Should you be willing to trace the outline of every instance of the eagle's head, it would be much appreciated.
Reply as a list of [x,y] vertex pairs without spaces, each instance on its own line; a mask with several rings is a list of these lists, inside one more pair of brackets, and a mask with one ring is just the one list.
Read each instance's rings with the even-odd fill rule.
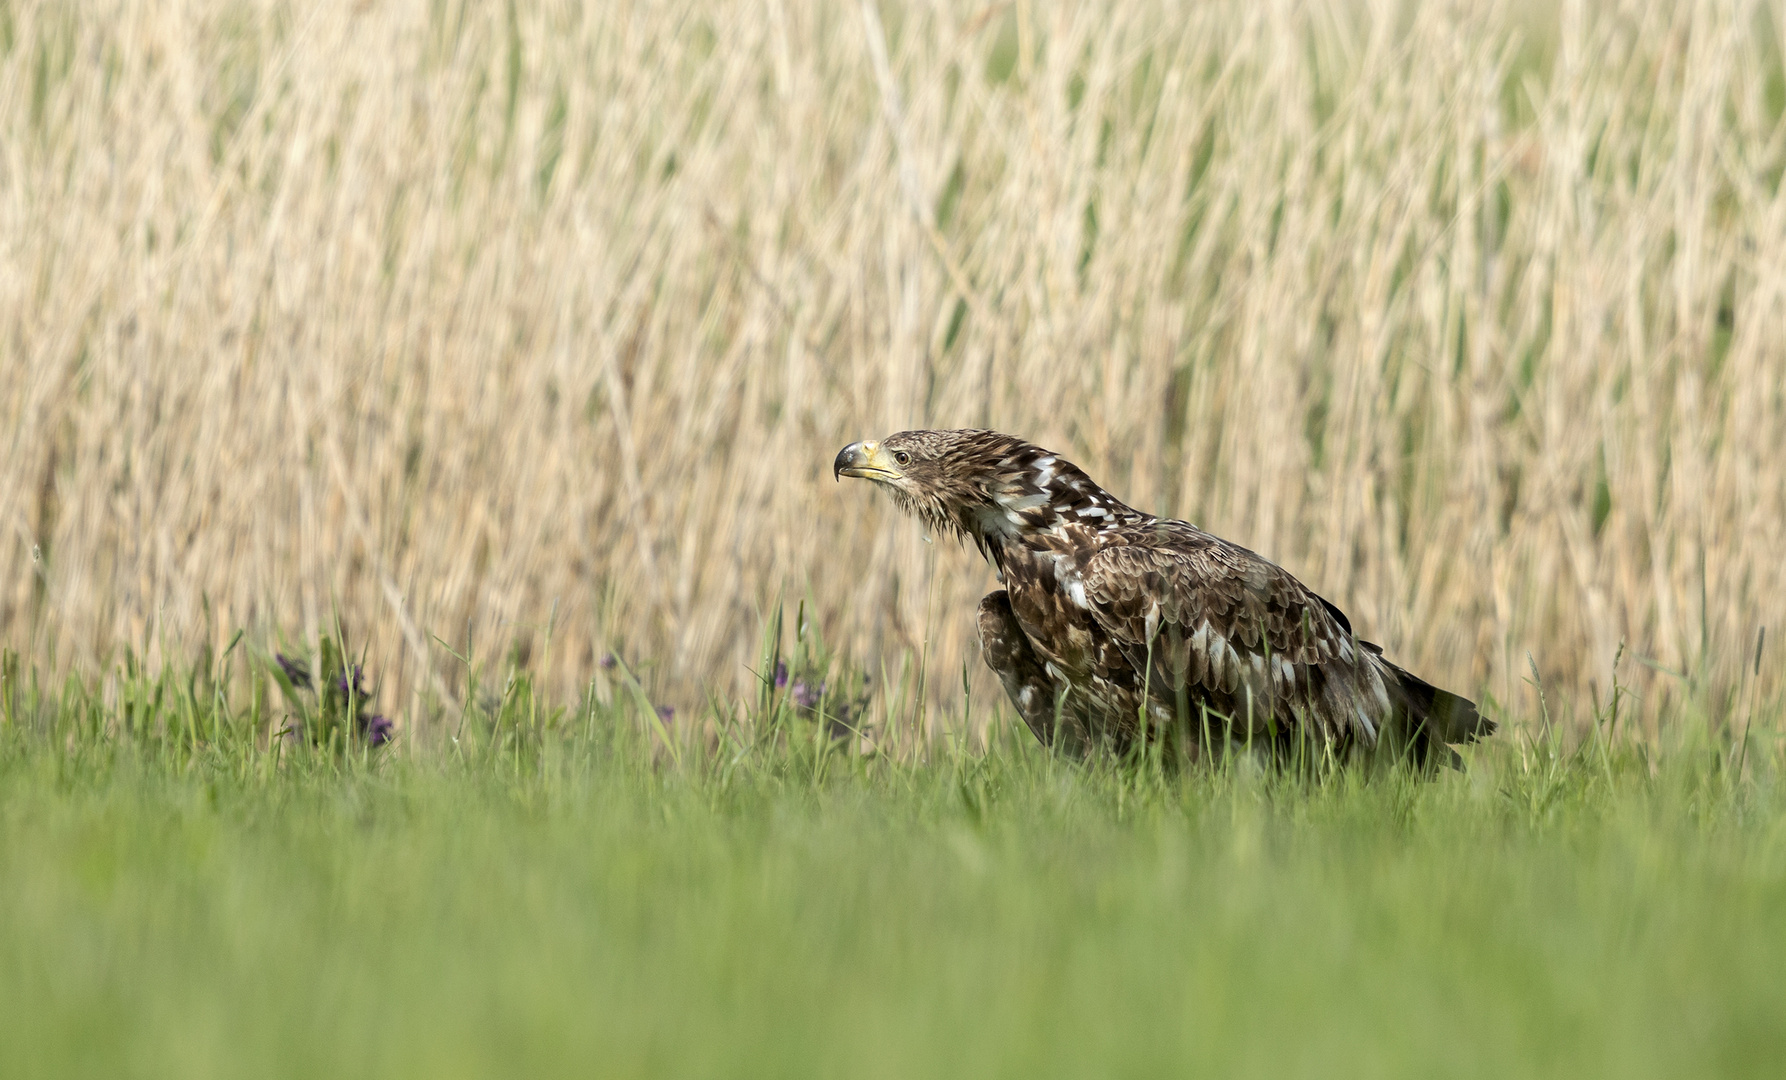
[[1091,514],[1079,520],[1101,523],[1104,507],[1112,514],[1128,509],[1100,489],[1081,470],[1058,455],[1010,435],[985,429],[903,431],[882,439],[852,443],[841,450],[834,461],[834,475],[871,479],[887,491],[901,508],[916,515],[931,529],[952,531],[975,542],[984,552],[991,540],[1033,529],[1047,529],[1069,514]]

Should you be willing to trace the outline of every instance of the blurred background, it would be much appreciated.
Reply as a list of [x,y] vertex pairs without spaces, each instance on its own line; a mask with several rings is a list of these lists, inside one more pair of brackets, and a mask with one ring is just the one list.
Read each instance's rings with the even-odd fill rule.
[[1609,699],[1615,671],[1652,725],[1671,699],[1701,701],[1715,717],[1782,684],[1759,633],[1785,623],[1786,423],[1786,96],[1779,11],[1748,3],[830,3],[778,0],[696,3],[14,3],[0,13],[0,641],[61,672],[101,673],[129,650],[155,664],[246,633],[268,649],[340,626],[380,675],[384,705],[418,728],[464,685],[464,659],[524,663],[566,696],[602,679],[611,652],[684,713],[749,690],[778,604],[869,671],[928,670],[929,724],[960,724],[964,669],[982,721],[997,688],[976,655],[973,604],[994,580],[975,552],[923,533],[865,485],[834,485],[828,466],[843,443],[911,427],[994,426],[1063,452],[1131,505],[1187,519],[1275,559],[1348,612],[1359,632],[1435,683],[1485,698],[1512,723],[1538,722],[1537,680],[1554,712]]

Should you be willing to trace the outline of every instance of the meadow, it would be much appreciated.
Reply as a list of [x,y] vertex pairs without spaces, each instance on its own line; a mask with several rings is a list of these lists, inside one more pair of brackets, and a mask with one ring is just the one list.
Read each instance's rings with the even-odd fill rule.
[[[936,1074],[1765,1075],[1786,1059],[1786,685],[1777,661],[1786,593],[1786,18],[1765,3],[824,3],[803,0],[576,3],[0,0],[0,1075]],[[1186,518],[1286,565],[1410,670],[1480,701],[1502,731],[1440,774],[1054,759],[1012,723],[974,643],[972,611],[992,572],[827,470],[840,445],[907,427],[1008,429],[1065,454],[1133,506]]]
[[193,671],[126,678],[127,716],[75,686],[13,700],[0,743],[0,1071],[10,1076],[970,1076],[1215,1075],[1275,1077],[1775,1075],[1786,1049],[1786,790],[1778,722],[1744,747],[1691,722],[1658,748],[1618,736],[1607,714],[1580,745],[1520,736],[1470,750],[1468,769],[1430,777],[1352,769],[1298,777],[1239,758],[1181,775],[1150,761],[1083,765],[1047,755],[1022,728],[998,727],[983,752],[943,743],[919,760],[855,753],[773,687],[712,740],[680,743],[643,703],[537,702],[523,677],[460,728],[449,752],[427,756],[255,736],[264,718]]

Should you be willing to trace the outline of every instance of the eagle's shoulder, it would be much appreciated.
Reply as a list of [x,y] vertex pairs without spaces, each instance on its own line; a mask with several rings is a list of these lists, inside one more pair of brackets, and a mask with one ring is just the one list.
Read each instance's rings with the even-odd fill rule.
[[[1085,594],[1093,613],[1106,632],[1139,655],[1156,645],[1163,649],[1208,654],[1226,652],[1272,655],[1294,665],[1316,665],[1335,660],[1350,662],[1356,652],[1350,626],[1342,613],[1281,567],[1249,549],[1214,536],[1182,521],[1152,519],[1103,533],[1095,553],[1082,563]],[[1210,667],[1186,655],[1193,672]]]

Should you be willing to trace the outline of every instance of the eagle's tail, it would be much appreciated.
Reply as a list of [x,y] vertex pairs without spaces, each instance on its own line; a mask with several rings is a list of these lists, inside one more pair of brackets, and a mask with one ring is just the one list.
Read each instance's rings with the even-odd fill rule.
[[1420,765],[1435,761],[1451,764],[1459,763],[1456,755],[1447,744],[1462,744],[1486,737],[1495,731],[1495,722],[1481,715],[1474,703],[1458,695],[1438,688],[1379,656],[1378,660],[1386,670],[1385,683],[1391,697],[1396,717],[1396,740]]

